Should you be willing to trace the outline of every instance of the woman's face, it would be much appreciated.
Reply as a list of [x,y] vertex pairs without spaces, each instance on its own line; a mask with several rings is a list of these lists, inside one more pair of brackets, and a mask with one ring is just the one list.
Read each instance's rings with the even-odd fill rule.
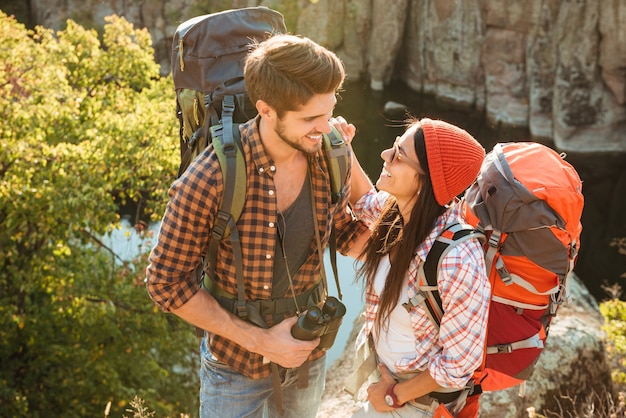
[[376,183],[377,188],[387,192],[394,196],[399,203],[404,202],[410,202],[417,197],[421,184],[421,176],[426,175],[418,161],[414,144],[414,135],[419,125],[415,124],[406,130],[402,136],[397,138],[394,144],[391,148],[385,150],[381,153],[381,157],[384,161],[383,167],[380,176]]

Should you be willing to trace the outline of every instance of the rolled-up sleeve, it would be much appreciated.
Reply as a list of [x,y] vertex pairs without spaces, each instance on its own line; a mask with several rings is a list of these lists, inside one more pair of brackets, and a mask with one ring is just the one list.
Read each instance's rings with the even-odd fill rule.
[[221,184],[216,186],[216,181],[221,181],[221,174],[215,172],[215,164],[211,165],[209,158],[201,158],[192,163],[185,174],[173,183],[169,190],[169,200],[160,227],[156,244],[149,255],[149,264],[146,270],[146,288],[153,302],[163,311],[170,311],[184,305],[201,287],[193,273],[201,260],[208,239],[210,227],[218,200],[215,195],[221,192]]
[[353,209],[356,216],[360,220],[371,229],[374,225],[378,217],[387,201],[391,197],[387,192],[379,191],[378,192],[374,189],[371,189],[368,193],[364,194],[356,203]]

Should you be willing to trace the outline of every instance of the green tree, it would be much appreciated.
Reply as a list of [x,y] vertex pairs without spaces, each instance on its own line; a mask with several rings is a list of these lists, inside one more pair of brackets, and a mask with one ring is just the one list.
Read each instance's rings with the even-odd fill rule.
[[[175,176],[178,159],[177,125],[171,79],[160,78],[149,35],[116,15],[107,18],[101,42],[97,33],[68,21],[65,29],[56,33],[39,27],[32,31],[0,11],[0,263],[0,409],[5,416],[54,416],[73,417],[102,416],[109,401],[112,416],[120,416],[135,395],[143,399],[160,416],[197,410],[196,341],[191,327],[173,316],[156,311],[142,284],[147,257],[144,250],[135,261],[121,261],[102,244],[101,238],[120,225],[120,209],[128,204],[139,206],[137,217],[147,222],[158,217],[165,205],[167,189]],[[148,233],[144,233],[143,249],[150,247]]]

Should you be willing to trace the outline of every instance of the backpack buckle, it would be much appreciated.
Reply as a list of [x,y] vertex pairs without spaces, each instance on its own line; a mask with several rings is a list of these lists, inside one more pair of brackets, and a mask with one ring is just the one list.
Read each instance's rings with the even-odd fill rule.
[[242,318],[243,319],[247,318],[248,314],[245,300],[238,300],[236,303],[236,309],[238,317]]
[[402,305],[406,310],[408,313],[412,313],[411,312],[414,307],[421,306],[423,303],[427,298],[423,291],[419,291],[413,298],[410,298],[408,302],[402,304]]
[[508,285],[512,284],[513,280],[501,257],[499,257],[496,262],[495,264],[496,270],[501,279],[504,283],[504,284],[508,286]]
[[222,109],[223,115],[226,111],[227,112],[231,114],[234,112],[235,108],[234,96],[232,95],[225,95],[223,99],[222,105]]
[[496,347],[497,353],[511,353],[513,350],[512,346],[509,344],[502,344],[494,346]]
[[216,215],[217,220],[214,224],[211,232],[212,236],[220,240],[223,238],[230,218],[230,213],[219,210]]
[[496,230],[492,230],[492,231],[489,237],[488,244],[490,247],[497,248],[499,244],[501,238],[501,234],[500,232]]

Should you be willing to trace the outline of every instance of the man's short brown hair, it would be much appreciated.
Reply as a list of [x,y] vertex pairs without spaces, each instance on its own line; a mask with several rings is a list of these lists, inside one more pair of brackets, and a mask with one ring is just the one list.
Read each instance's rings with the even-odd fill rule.
[[269,104],[281,117],[284,112],[296,110],[316,94],[335,93],[340,89],[345,78],[345,70],[342,62],[333,52],[304,37],[286,34],[276,35],[257,45],[247,58],[244,70],[246,87],[252,103],[262,100]]

